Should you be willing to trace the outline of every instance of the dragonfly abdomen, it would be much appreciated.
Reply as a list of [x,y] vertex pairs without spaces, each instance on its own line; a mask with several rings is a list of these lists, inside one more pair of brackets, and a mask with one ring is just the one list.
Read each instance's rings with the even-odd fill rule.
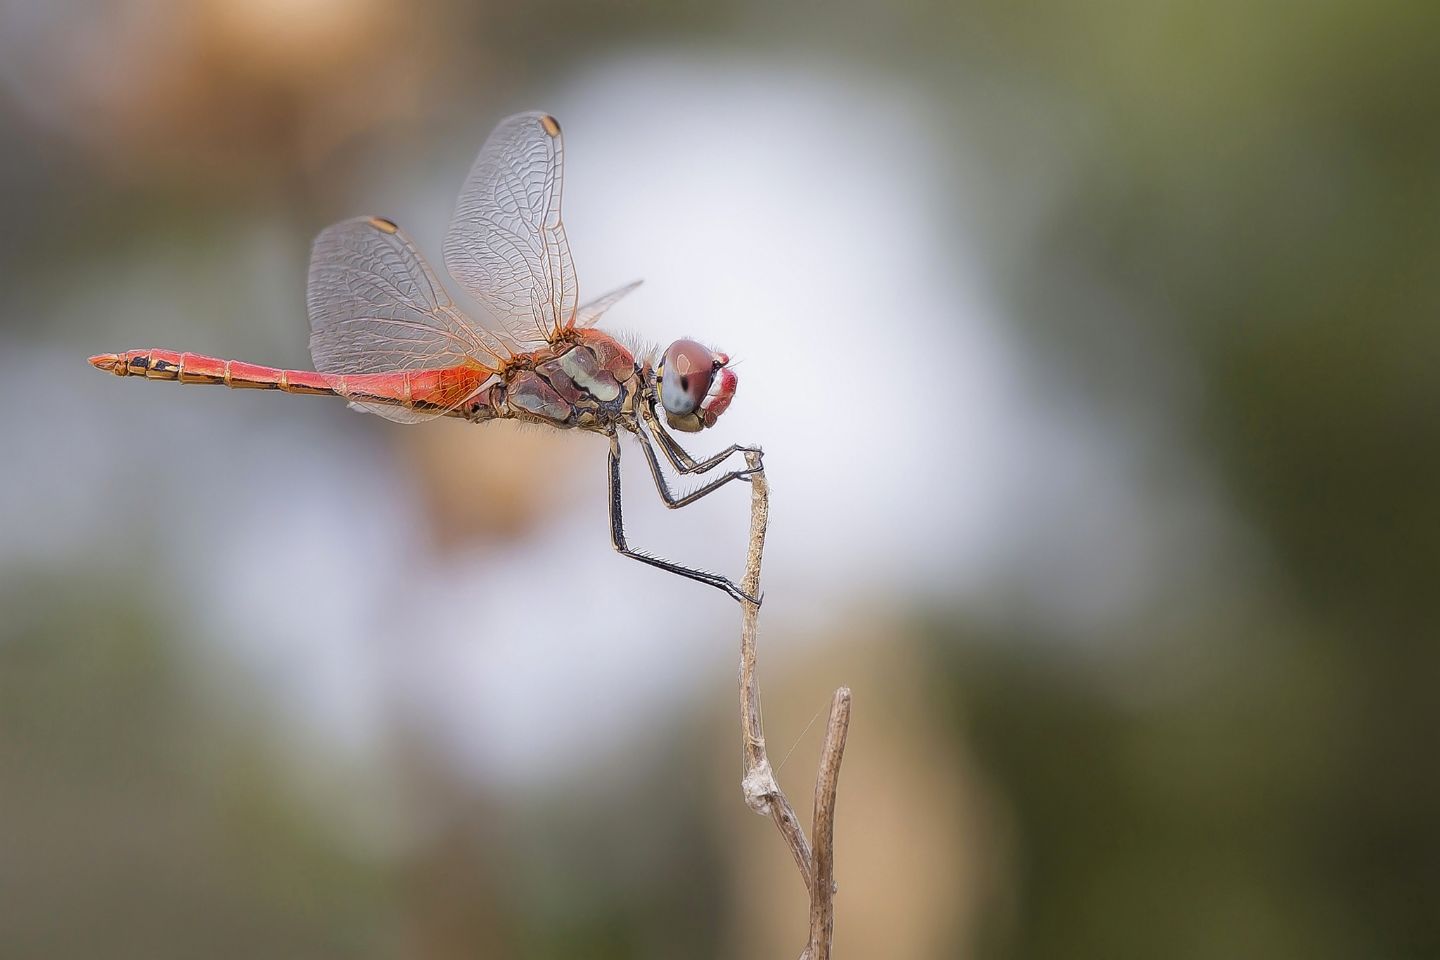
[[398,409],[393,419],[407,420],[446,413],[459,416],[482,415],[483,411],[465,410],[465,400],[484,401],[481,388],[494,372],[478,365],[374,373],[336,374],[278,368],[164,349],[143,349],[90,357],[92,366],[120,375],[193,384],[222,385],[238,389],[266,389],[298,394],[336,395],[379,413],[378,408]]
[[110,371],[119,376],[140,376],[154,380],[168,380],[191,384],[211,384],[240,389],[274,389],[290,393],[313,394],[335,394],[339,391],[341,378],[315,372],[276,368],[196,354],[160,349],[142,349],[90,357],[90,363],[99,369]]

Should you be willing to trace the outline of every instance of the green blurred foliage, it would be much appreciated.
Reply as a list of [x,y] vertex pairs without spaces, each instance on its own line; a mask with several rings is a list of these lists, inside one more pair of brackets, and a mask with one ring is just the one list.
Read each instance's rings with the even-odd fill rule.
[[[1229,652],[1227,667],[1183,702],[1132,715],[1074,682],[1062,663],[1003,664],[974,722],[1019,802],[1033,873],[1019,927],[1023,953],[1038,956],[1174,956],[1182,943],[1196,956],[1436,956],[1440,947],[1433,892],[1440,888],[1440,773],[1432,735],[1440,726],[1440,624],[1432,582],[1440,557],[1440,380],[1433,371],[1440,352],[1440,13],[1433,5],[1327,3],[1306,5],[1113,5],[1021,21],[997,10],[1011,69],[1080,113],[1075,182],[1042,236],[1018,294],[1038,338],[1065,341],[1065,279],[1080,271],[1091,282],[1122,293],[1129,309],[1079,326],[1105,345],[1153,335],[1139,326],[1163,323],[1200,372],[1201,394],[1190,425],[1240,514],[1274,553],[1273,582],[1258,584],[1288,616],[1242,617],[1186,636]],[[1094,380],[1134,383],[1110,351],[1077,345],[1067,356]],[[1144,404],[1143,392],[1120,390],[1116,405]],[[1163,783],[1134,783],[1133,776],[1164,770]]]
[[218,957],[268,955],[367,956],[394,931],[377,866],[350,850],[319,812],[298,806],[276,751],[205,707],[184,672],[166,601],[139,583],[93,576],[79,604],[63,579],[36,576],[5,584],[0,607],[24,613],[0,624],[0,856],[0,945],[9,956]]

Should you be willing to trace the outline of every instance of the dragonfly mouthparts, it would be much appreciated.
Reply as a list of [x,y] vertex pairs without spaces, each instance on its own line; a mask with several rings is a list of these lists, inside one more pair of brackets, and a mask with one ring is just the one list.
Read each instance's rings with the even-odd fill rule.
[[102,354],[89,357],[88,362],[93,366],[98,369],[109,371],[114,371],[119,361],[118,355],[113,354]]

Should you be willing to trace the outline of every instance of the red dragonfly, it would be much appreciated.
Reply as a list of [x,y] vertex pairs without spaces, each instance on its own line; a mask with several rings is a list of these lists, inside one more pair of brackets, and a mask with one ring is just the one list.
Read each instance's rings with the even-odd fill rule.
[[325,229],[314,242],[306,294],[315,372],[282,369],[164,349],[142,349],[90,357],[91,365],[119,376],[344,397],[352,407],[406,424],[448,415],[475,422],[508,419],[600,433],[609,439],[609,513],[612,543],[620,554],[718,588],[740,601],[759,603],[724,576],[685,566],[630,548],[624,535],[619,471],[622,430],[638,440],[665,505],[677,509],[759,469],[731,469],[685,495],[672,494],[655,449],[682,475],[709,473],[737,453],[761,451],[737,444],[699,461],[686,452],[662,424],[659,412],[674,431],[696,432],[713,425],[730,404],[738,382],[727,355],[687,338],[674,341],[658,359],[593,327],[603,313],[637,286],[638,281],[579,307],[577,280],[561,216],[563,145],[559,123],[546,113],[524,113],[502,120],[482,147],[460,193],[443,249],[447,270],[484,308],[489,325],[477,324],[454,304],[420,253],[393,221],[378,217],[353,218]]

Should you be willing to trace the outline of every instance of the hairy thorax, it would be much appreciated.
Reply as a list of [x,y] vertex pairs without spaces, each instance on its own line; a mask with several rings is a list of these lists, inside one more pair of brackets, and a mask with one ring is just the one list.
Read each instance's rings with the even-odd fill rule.
[[567,332],[562,339],[537,351],[517,355],[508,361],[497,375],[497,382],[480,394],[466,416],[474,421],[502,418],[603,432],[633,411],[634,395],[641,381],[634,355],[613,337],[594,329],[579,329]]

